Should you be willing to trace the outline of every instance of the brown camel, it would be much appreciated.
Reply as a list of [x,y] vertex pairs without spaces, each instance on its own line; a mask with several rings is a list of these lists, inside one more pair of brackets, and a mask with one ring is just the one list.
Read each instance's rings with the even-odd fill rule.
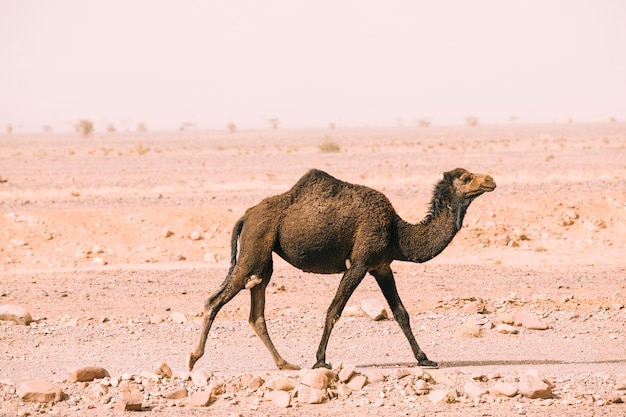
[[[306,272],[326,274],[344,273],[336,293],[327,311],[323,334],[317,351],[315,367],[330,367],[326,362],[326,350],[331,332],[351,295],[368,272],[374,277],[408,341],[419,366],[438,367],[437,363],[428,359],[417,343],[410,327],[409,316],[398,294],[390,265],[394,260],[418,262],[426,262],[442,252],[461,228],[468,206],[479,195],[494,190],[496,185],[491,176],[471,173],[464,169],[458,168],[443,174],[443,179],[436,184],[428,215],[419,224],[411,224],[400,218],[387,198],[381,193],[370,188],[341,181],[320,170],[310,170],[286,193],[267,198],[248,210],[235,224],[231,240],[231,266],[226,278],[217,291],[207,299],[199,344],[187,359],[190,371],[203,354],[209,330],[219,310],[244,288],[251,290],[251,303],[249,323],[267,347],[279,369],[300,369],[281,357],[271,340],[267,330],[264,314],[265,304],[265,291],[273,272],[272,251],[294,266]],[[240,250],[237,258],[237,244],[239,240]]]

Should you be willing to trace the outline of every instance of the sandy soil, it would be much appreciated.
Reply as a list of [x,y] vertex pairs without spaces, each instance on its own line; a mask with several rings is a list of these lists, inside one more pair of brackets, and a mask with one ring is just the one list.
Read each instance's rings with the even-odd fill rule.
[[[386,193],[403,219],[415,222],[424,217],[433,185],[443,172],[459,166],[494,176],[499,188],[477,199],[469,209],[463,229],[440,256],[425,264],[396,263],[392,265],[419,344],[459,386],[459,402],[434,405],[425,395],[409,400],[399,387],[398,371],[414,365],[409,346],[394,320],[374,322],[362,316],[344,317],[334,329],[326,356],[332,364],[352,364],[364,373],[380,368],[388,381],[370,384],[356,394],[319,405],[297,404],[285,410],[262,398],[262,391],[228,390],[209,406],[208,412],[227,415],[546,415],[626,415],[626,405],[609,403],[626,393],[615,388],[615,379],[626,372],[626,124],[613,123],[588,125],[498,126],[286,131],[96,134],[89,138],[61,134],[0,136],[0,305],[21,305],[38,321],[26,327],[0,320],[0,414],[116,415],[109,401],[86,401],[82,386],[66,382],[68,370],[82,366],[103,366],[112,376],[153,370],[162,361],[185,379],[185,357],[197,341],[204,301],[226,275],[231,227],[244,210],[267,196],[286,191],[308,168],[320,168],[344,180],[365,184]],[[267,315],[270,333],[283,357],[306,368],[313,365],[325,313],[340,277],[305,274],[277,259],[268,296]],[[232,384],[247,374],[285,374],[297,380],[298,372],[280,373],[247,323],[249,296],[243,292],[220,312],[207,344],[207,354],[195,365]],[[490,375],[484,386],[499,380],[515,380],[532,368],[540,370],[555,386],[552,400],[509,399],[485,395],[478,404],[463,398],[462,383],[478,375]],[[45,406],[21,403],[14,390],[22,381],[37,377],[59,384],[67,394],[63,402]],[[489,326],[518,311],[532,313],[550,326],[547,330],[520,329],[520,334],[506,335]],[[188,407],[183,402],[162,400],[147,404],[145,415],[205,415],[207,410]],[[373,280],[366,278],[348,304],[356,307],[366,298],[383,299]],[[472,299],[482,299],[487,311],[477,315],[465,315],[463,308]],[[467,333],[468,322],[482,326],[479,338]],[[175,312],[185,313],[186,322],[171,320]],[[326,151],[328,143],[338,145],[339,151]]]

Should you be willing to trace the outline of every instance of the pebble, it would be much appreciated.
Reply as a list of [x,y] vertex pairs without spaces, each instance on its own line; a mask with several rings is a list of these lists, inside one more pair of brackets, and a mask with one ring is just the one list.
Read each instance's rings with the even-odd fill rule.
[[537,316],[523,311],[515,312],[513,317],[514,325],[523,327],[532,330],[545,330],[550,327],[545,323]]
[[299,384],[297,388],[297,394],[298,402],[308,404],[320,404],[325,402],[328,400],[328,396],[326,390],[317,389],[303,384]]
[[193,394],[189,397],[187,401],[187,405],[194,407],[205,407],[209,405],[211,401],[211,391],[198,391]]
[[343,382],[347,381],[354,375],[355,371],[355,367],[351,365],[347,365],[349,366],[344,366],[340,371],[338,375],[338,379]]
[[452,403],[456,402],[456,395],[449,390],[432,390],[428,395],[428,399],[432,402],[436,404],[443,403]]
[[521,377],[518,385],[519,393],[528,398],[534,399],[539,398],[544,399],[548,399],[554,397],[550,386],[543,380],[536,375],[534,375],[531,373],[527,373]]
[[186,388],[184,387],[178,387],[173,389],[172,389],[163,393],[163,397],[167,399],[173,400],[186,398],[188,396],[188,392]]
[[173,374],[173,373],[171,369],[167,363],[163,362],[161,362],[156,368],[154,373],[160,376],[163,377],[171,378]]
[[626,390],[626,374],[618,374],[615,379],[615,390],[621,391]]
[[467,382],[464,386],[464,391],[465,395],[471,398],[472,398],[478,402],[482,396],[488,393],[488,390],[481,387],[475,383],[471,382]]
[[271,391],[265,394],[265,397],[273,402],[277,406],[282,408],[286,408],[290,406],[291,397],[289,393],[282,390],[275,391]]
[[327,374],[328,370],[324,368],[316,368],[305,373],[300,379],[300,383],[310,387],[315,388],[320,390],[324,390],[328,387],[329,379]]
[[505,334],[518,334],[519,330],[515,327],[511,325],[502,323],[501,323],[496,326],[496,331],[497,329],[498,333]]
[[0,305],[0,320],[7,321],[12,321],[20,325],[27,325],[33,322],[31,315],[27,310],[20,306],[10,305]]
[[481,301],[477,300],[476,301],[472,301],[464,305],[463,309],[463,313],[469,315],[478,314],[476,313],[481,313],[485,310],[485,306],[484,305]]
[[131,411],[138,411],[142,409],[143,399],[143,395],[138,383],[126,381],[119,385],[118,394],[116,398],[115,407],[118,412]]
[[193,382],[196,387],[203,387],[207,386],[209,381],[213,375],[211,374],[213,373],[205,369],[199,369],[193,371],[190,376],[191,381]]
[[105,368],[93,366],[88,366],[86,367],[76,368],[76,369],[69,371],[67,379],[70,383],[79,382],[87,382],[92,381],[95,379],[99,379],[111,377],[109,373]]
[[174,312],[169,315],[169,320],[175,323],[182,324],[189,322],[187,317],[184,313],[180,312]]
[[385,305],[377,299],[370,298],[363,300],[361,304],[361,308],[366,315],[371,319],[375,321],[386,319],[388,318],[388,316]]
[[355,374],[347,383],[347,385],[351,390],[356,391],[360,390],[366,385],[368,381],[366,376],[359,374]]
[[63,395],[61,388],[54,384],[41,379],[32,379],[24,382],[18,387],[17,393],[20,399],[25,402],[29,402],[48,403],[52,402],[54,403],[58,402],[62,399]]
[[511,382],[498,382],[489,388],[489,393],[501,396],[514,397],[518,392],[518,384]]
[[264,385],[269,389],[273,391],[289,391],[294,390],[295,386],[291,379],[282,376],[278,376],[270,379]]

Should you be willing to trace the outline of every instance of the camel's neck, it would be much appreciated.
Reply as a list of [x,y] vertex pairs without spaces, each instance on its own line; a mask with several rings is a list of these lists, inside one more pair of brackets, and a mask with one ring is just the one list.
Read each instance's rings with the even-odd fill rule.
[[450,203],[434,204],[428,216],[421,222],[417,224],[411,224],[399,218],[397,224],[399,249],[405,260],[421,263],[429,260],[433,258],[443,251],[452,240],[461,227],[466,210],[469,205],[469,201],[455,204]]

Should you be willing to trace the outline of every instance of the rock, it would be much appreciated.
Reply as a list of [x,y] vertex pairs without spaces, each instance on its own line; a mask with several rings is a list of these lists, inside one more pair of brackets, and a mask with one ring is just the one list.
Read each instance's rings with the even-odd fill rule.
[[485,308],[484,304],[481,301],[477,300],[476,301],[472,301],[464,305],[463,309],[463,313],[466,314],[470,315],[474,314],[481,313],[483,312]]
[[345,307],[342,313],[342,317],[359,317],[363,316],[363,311],[359,305],[352,305]]
[[172,378],[173,373],[171,369],[166,362],[161,362],[156,368],[154,372],[156,374],[162,377]]
[[95,400],[99,400],[103,398],[108,394],[109,390],[108,386],[101,383],[92,383],[87,386],[83,392],[83,396],[88,399]]
[[151,381],[156,382],[160,381],[161,377],[162,376],[158,375],[155,373],[147,371],[141,371],[140,373],[140,377]]
[[498,333],[505,334],[518,334],[519,330],[515,327],[511,325],[502,323],[501,323],[496,326],[496,331],[497,329]]
[[23,382],[18,388],[17,393],[20,399],[25,402],[54,403],[58,402],[62,399],[63,393],[60,387],[47,381],[39,379],[34,379]]
[[478,401],[480,400],[481,396],[486,394],[489,391],[472,382],[467,382],[464,386],[464,391],[465,395]]
[[426,380],[431,379],[437,384],[443,384],[451,387],[455,385],[455,382],[445,371],[436,369],[430,369],[428,373],[429,378],[423,378]]
[[351,365],[347,365],[349,366],[344,366],[341,370],[338,375],[338,379],[342,382],[346,382],[347,381],[354,375],[355,371],[355,367]]
[[515,396],[518,392],[518,384],[511,382],[498,382],[489,388],[489,393],[502,396],[511,397]]
[[265,382],[263,378],[259,375],[254,375],[250,380],[247,385],[248,388],[252,390],[256,390],[263,386],[264,382]]
[[270,379],[264,385],[269,389],[273,391],[292,391],[295,387],[294,383],[289,379],[285,377],[281,376],[277,376]]
[[205,407],[209,405],[211,401],[211,391],[198,391],[190,396],[187,401],[187,405],[194,407]]
[[364,299],[361,304],[361,308],[366,315],[371,319],[375,321],[386,319],[388,318],[387,312],[384,304],[376,299]]
[[139,384],[134,382],[124,381],[118,386],[118,395],[116,401],[116,409],[118,412],[129,411],[138,411],[142,409],[143,397]]
[[328,400],[328,396],[326,390],[322,390],[314,388],[304,384],[300,384],[297,388],[297,394],[298,402],[302,403],[311,404],[320,404]]
[[615,390],[626,390],[626,374],[618,374],[615,378]]
[[452,391],[446,390],[432,390],[428,395],[429,400],[435,404],[444,403],[452,403],[456,402],[456,395]]
[[181,386],[170,390],[163,393],[163,397],[166,399],[173,400],[186,398],[188,396],[188,392],[186,388]]
[[92,381],[95,379],[109,378],[110,376],[107,370],[101,367],[90,366],[86,367],[78,368],[73,370],[68,373],[68,382],[72,383],[79,382],[87,382]]
[[543,322],[540,318],[535,315],[523,311],[519,311],[514,313],[513,317],[514,325],[523,327],[532,330],[545,330],[549,328],[549,326]]
[[521,377],[518,385],[519,393],[528,398],[534,399],[539,398],[544,399],[548,399],[553,397],[552,391],[550,387],[546,382],[534,375],[528,373]]
[[0,308],[0,320],[7,321],[12,321],[20,325],[28,325],[33,321],[30,313],[26,311],[23,307],[12,305],[2,305]]
[[351,395],[352,391],[343,383],[339,383],[338,385],[337,383],[337,394],[339,398],[344,399]]
[[419,395],[423,395],[428,393],[429,389],[426,381],[422,379],[419,379],[415,382],[414,387],[415,393]]
[[347,385],[352,391],[356,391],[360,390],[366,385],[368,381],[366,376],[358,374],[356,374],[347,382]]
[[300,383],[310,387],[315,388],[320,390],[324,390],[328,387],[329,381],[329,375],[328,377],[329,370],[324,368],[317,368],[307,372],[300,378]]
[[291,397],[289,393],[282,390],[274,390],[276,391],[271,391],[265,394],[265,397],[273,402],[277,406],[282,408],[286,408],[290,406]]
[[373,368],[375,369],[371,369],[364,372],[363,373],[367,378],[368,383],[379,383],[383,382],[387,379],[386,378],[382,371],[377,368]]
[[208,383],[212,376],[212,372],[209,371],[204,369],[199,369],[191,373],[190,377],[192,381],[196,387],[204,387],[208,385]]
[[188,318],[187,317],[184,313],[180,312],[174,312],[170,314],[169,319],[171,321],[175,323],[183,324],[188,322]]

